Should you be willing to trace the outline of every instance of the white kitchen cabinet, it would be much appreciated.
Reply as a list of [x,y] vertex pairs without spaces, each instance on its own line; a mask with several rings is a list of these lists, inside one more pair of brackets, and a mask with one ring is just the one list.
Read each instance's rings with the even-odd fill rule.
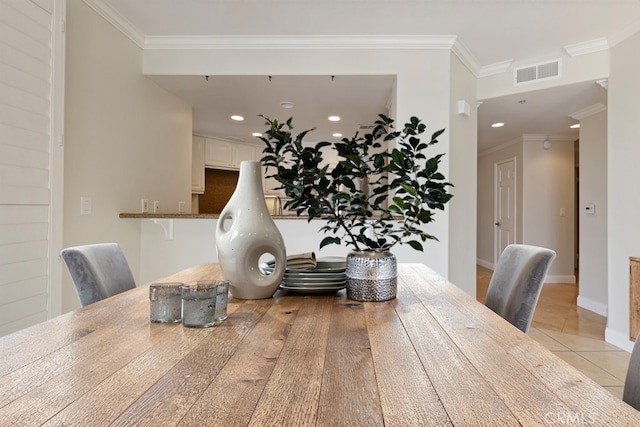
[[260,149],[257,145],[231,142],[209,138],[205,138],[205,163],[206,167],[233,170],[238,170],[241,162],[246,160],[253,161],[260,160]]
[[233,166],[233,143],[220,140],[216,140],[209,138],[205,138],[205,165],[209,167],[218,167],[226,169],[231,169]]
[[203,194],[205,189],[205,138],[201,136],[193,135],[192,140],[192,194]]
[[258,147],[254,145],[244,144],[234,144],[232,149],[233,157],[232,165],[237,168],[239,168],[242,161],[254,161],[259,160],[257,157]]

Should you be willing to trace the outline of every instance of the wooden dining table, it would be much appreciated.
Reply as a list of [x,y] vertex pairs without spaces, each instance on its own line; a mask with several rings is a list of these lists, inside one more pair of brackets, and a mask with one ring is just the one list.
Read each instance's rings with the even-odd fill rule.
[[[280,290],[270,299],[256,300],[229,299],[228,319],[211,328],[195,329],[176,324],[149,323],[148,286],[142,286],[4,337],[0,338],[0,425],[5,426],[373,426],[448,426],[549,425],[640,426],[640,414],[423,264],[399,264],[398,298],[387,302],[360,302],[347,299],[344,290],[333,293],[303,294]],[[223,277],[218,264],[204,264],[181,272],[157,282],[185,282]]]

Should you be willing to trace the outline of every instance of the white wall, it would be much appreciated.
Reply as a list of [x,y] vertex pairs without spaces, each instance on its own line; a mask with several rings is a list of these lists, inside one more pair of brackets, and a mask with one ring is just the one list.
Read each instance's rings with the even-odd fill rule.
[[[580,126],[579,157],[580,161],[579,178],[579,258],[579,288],[578,305],[605,316],[607,315],[607,168],[607,112],[603,111],[581,119]],[[585,214],[584,207],[587,203],[595,205],[595,214]]]
[[[446,128],[450,123],[450,88],[451,54],[449,50],[324,49],[213,50],[148,50],[143,53],[143,73],[151,75],[251,75],[360,75],[385,74],[397,76],[396,121],[402,124],[412,116],[420,117],[432,129]],[[425,263],[447,278],[449,274],[449,227],[469,227],[464,224],[452,224],[451,219],[458,221],[466,215],[450,215],[445,211],[436,213],[436,221],[427,227],[427,231],[439,238],[441,242],[427,242],[424,254],[419,254]],[[432,153],[450,153],[451,133],[445,133]],[[471,170],[475,169],[475,158],[461,158],[459,168]],[[475,266],[475,257],[471,258],[468,254],[461,254],[457,261],[460,265]],[[450,160],[446,155],[442,163],[442,172],[449,178]],[[473,175],[460,176],[460,180],[473,180]],[[461,181],[453,183],[464,188],[468,185]],[[472,242],[476,236],[468,236],[467,241]]]
[[523,178],[522,172],[523,168],[522,158],[523,154],[523,140],[519,139],[507,145],[480,154],[478,158],[477,185],[478,210],[477,215],[477,260],[480,265],[493,269],[495,261],[494,257],[495,251],[495,200],[494,196],[495,188],[495,167],[496,163],[515,158],[516,178],[515,194],[516,198],[515,216],[515,243],[522,243],[522,200],[523,190],[522,186]]
[[629,256],[640,256],[640,222],[637,217],[640,210],[640,193],[637,186],[640,181],[640,129],[639,125],[640,111],[640,85],[637,80],[640,73],[640,32],[611,48],[611,71],[608,84],[608,147],[607,151],[608,237],[608,320],[605,334],[606,340],[630,351],[633,344],[629,339]]
[[[548,272],[547,282],[575,283],[574,259],[575,248],[575,141],[551,137],[552,145],[547,151],[542,147],[545,137],[524,136],[523,143],[523,243],[555,249],[557,255]],[[564,216],[560,215],[564,208]]]
[[[67,13],[65,150],[64,193],[64,219],[63,246],[112,241],[121,245],[136,276],[138,276],[140,251],[140,223],[118,219],[119,212],[139,212],[141,198],[161,201],[161,211],[176,211],[178,201],[185,201],[190,207],[191,197],[191,108],[144,77],[141,72],[142,51],[120,32],[101,18],[81,0],[69,0]],[[69,276],[64,272],[62,306],[63,312],[77,308],[79,303]],[[89,215],[79,215],[81,196],[92,197],[93,213]]]
[[[451,116],[449,129],[450,135],[450,172],[448,178],[456,186],[450,190],[454,196],[449,204],[450,225],[449,232],[449,280],[463,289],[472,296],[476,295],[476,265],[468,260],[476,260],[477,204],[476,194],[477,190],[476,180],[477,176],[477,110],[476,105],[477,79],[455,55],[451,55],[451,83],[450,106]],[[457,111],[457,104],[459,100],[465,101],[469,106],[470,116],[460,115]]]

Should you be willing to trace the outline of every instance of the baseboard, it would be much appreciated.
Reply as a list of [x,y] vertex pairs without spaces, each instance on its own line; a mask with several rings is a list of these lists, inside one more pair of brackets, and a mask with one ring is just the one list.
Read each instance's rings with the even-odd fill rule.
[[630,353],[633,351],[634,342],[629,339],[627,334],[623,334],[615,330],[611,329],[608,326],[605,330],[605,341],[626,351]]
[[477,258],[477,259],[476,263],[481,266],[485,268],[487,268],[493,271],[494,270],[494,266],[493,263]]
[[597,302],[585,297],[579,295],[577,299],[577,305],[580,307],[598,314],[602,316],[607,317],[607,312],[608,308],[607,305]]
[[559,283],[574,284],[576,283],[576,279],[575,275],[547,275],[545,279],[544,283]]

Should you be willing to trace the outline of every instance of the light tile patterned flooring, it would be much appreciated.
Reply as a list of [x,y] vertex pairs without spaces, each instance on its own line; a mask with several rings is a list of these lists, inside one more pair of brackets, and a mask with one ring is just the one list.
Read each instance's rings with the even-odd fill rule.
[[[545,284],[542,291],[537,305],[529,335],[559,357],[578,369],[615,395],[622,399],[624,382],[630,357],[629,353],[604,341],[604,332],[607,318],[576,306],[578,288],[577,284]],[[477,270],[477,301],[484,302],[492,271],[478,265]]]

